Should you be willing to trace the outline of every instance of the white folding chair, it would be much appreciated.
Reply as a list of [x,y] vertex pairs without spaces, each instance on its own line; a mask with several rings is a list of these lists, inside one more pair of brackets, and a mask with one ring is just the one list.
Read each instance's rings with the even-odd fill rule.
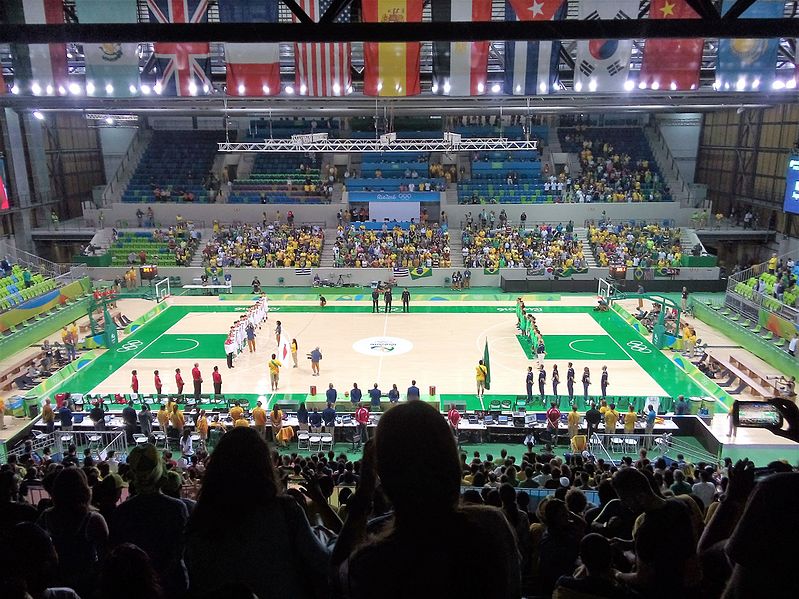
[[615,452],[623,452],[624,448],[624,442],[622,438],[617,436],[611,436],[611,450]]
[[166,450],[167,446],[167,434],[162,431],[153,431],[152,435],[153,435],[155,442],[155,447],[161,447]]
[[310,435],[309,442],[309,449],[319,451],[321,450],[321,435],[316,434]]
[[589,439],[589,452],[594,453],[596,449],[602,448],[602,441],[598,433],[594,432]]
[[310,449],[309,443],[310,435],[306,432],[299,432],[297,436],[298,444],[297,449],[300,450],[304,449],[306,450]]
[[139,445],[143,445],[147,443],[147,438],[145,435],[141,434],[134,434],[133,437],[134,441],[137,446]]
[[86,438],[88,442],[88,449],[97,449],[101,447],[102,441],[102,436],[98,434],[94,433],[95,434],[88,434]]
[[333,439],[333,435],[330,433],[323,433],[321,436],[320,447],[320,451],[328,450],[332,450],[334,444]]
[[74,439],[74,435],[70,433],[61,433],[58,438],[61,449],[61,453],[65,454],[67,449],[69,445],[73,443]]
[[624,447],[629,451],[637,452],[638,447],[638,442],[637,437],[633,436],[624,436]]

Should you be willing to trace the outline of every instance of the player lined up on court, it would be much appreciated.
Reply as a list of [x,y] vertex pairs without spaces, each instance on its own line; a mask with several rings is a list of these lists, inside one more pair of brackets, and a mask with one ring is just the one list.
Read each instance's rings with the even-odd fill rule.
[[[567,395],[569,404],[574,404],[574,392],[575,370],[572,362],[568,362],[566,375]],[[544,365],[539,363],[537,376],[540,397],[542,404],[546,399],[546,387],[547,373]],[[552,368],[551,380],[552,384],[552,393],[556,403],[560,406],[560,398],[558,391],[560,380],[560,373],[555,363]],[[533,386],[535,374],[531,365],[525,374],[525,385],[528,402],[532,403]],[[591,385],[591,376],[589,367],[585,367],[583,371],[581,381],[583,385],[584,400],[587,404],[589,397],[589,389]],[[601,384],[601,398],[606,399],[609,382],[609,376],[607,366],[602,366]],[[485,376],[481,384],[479,365],[476,374],[478,389],[478,397],[482,397],[485,386]]]

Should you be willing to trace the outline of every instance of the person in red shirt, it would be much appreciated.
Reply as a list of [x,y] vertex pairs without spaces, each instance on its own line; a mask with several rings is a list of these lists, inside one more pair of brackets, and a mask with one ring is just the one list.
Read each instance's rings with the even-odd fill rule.
[[551,406],[546,413],[546,428],[554,445],[557,445],[558,437],[557,438],[558,429],[561,413],[557,406],[556,402],[551,402]]
[[454,435],[457,440],[457,434],[459,423],[462,417],[454,405],[449,410],[447,414],[447,418]]
[[176,371],[175,377],[177,388],[177,394],[180,395],[183,393],[184,383],[180,370],[180,368],[176,368],[175,373]]
[[154,383],[157,395],[163,394],[162,393],[162,382],[159,375],[159,371],[155,369],[154,374]]
[[222,393],[222,379],[221,374],[217,366],[214,366],[212,376],[213,385],[214,389],[214,394],[219,395]]
[[355,413],[355,419],[357,423],[360,437],[359,448],[361,443],[366,443],[368,440],[368,425],[370,418],[370,414],[368,409],[362,404],[359,405]]
[[133,393],[138,394],[139,388],[139,382],[137,376],[137,370],[132,370],[131,388],[133,392]]
[[200,401],[202,382],[203,382],[201,374],[198,363],[195,363],[192,372],[192,376],[194,388],[194,395],[195,401],[199,402]]

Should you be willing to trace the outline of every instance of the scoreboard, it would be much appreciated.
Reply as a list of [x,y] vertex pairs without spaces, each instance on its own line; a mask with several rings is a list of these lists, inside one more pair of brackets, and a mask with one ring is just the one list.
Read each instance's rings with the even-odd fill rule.
[[786,177],[786,189],[784,201],[784,211],[790,213],[799,214],[799,155],[794,154],[789,159]]

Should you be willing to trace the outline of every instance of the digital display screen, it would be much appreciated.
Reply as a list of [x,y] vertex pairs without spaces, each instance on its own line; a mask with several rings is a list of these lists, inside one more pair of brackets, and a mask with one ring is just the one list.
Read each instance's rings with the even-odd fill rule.
[[738,426],[755,428],[774,427],[778,428],[782,426],[782,417],[777,408],[769,403],[763,402],[740,402],[738,405]]
[[784,201],[784,211],[790,213],[799,214],[799,156],[792,156],[789,159],[786,175],[786,189]]

